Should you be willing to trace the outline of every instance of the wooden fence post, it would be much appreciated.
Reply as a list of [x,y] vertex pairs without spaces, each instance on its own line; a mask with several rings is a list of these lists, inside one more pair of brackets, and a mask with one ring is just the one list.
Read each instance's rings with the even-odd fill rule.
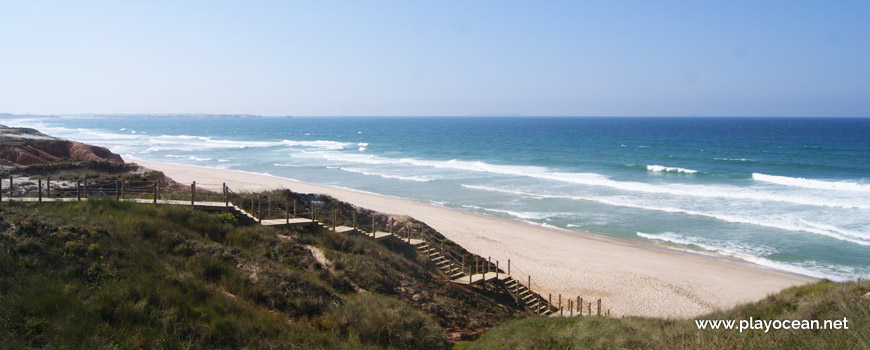
[[89,196],[88,184],[88,180],[86,178],[82,180],[83,184],[83,196],[86,198],[90,197]]
[[38,179],[38,202],[42,202],[42,180],[40,179]]
[[591,302],[588,302],[587,305],[587,314],[588,316],[592,316],[591,309]]
[[572,317],[573,317],[573,310],[574,312],[573,303],[572,305],[573,300],[571,299],[569,299],[568,302],[569,316]]
[[119,180],[116,180],[115,183],[115,190],[116,200],[120,200],[120,185]]
[[2,181],[0,181],[0,202],[2,202]]
[[157,205],[158,195],[158,186],[156,181],[155,180],[152,184],[153,198],[153,204]]
[[558,296],[558,305],[560,312],[560,316],[563,316],[562,300],[561,295],[560,293]]
[[482,281],[484,286],[485,286],[486,280],[486,275],[487,271],[484,269],[482,272]]
[[190,192],[191,190],[191,205],[192,207],[195,206],[195,197],[196,183],[194,180],[191,185]]
[[597,316],[601,316],[601,300],[600,297],[597,301]]
[[578,315],[582,316],[582,298],[579,296],[577,296],[576,306],[577,306]]
[[262,220],[261,205],[261,199],[260,201],[258,197],[257,204],[257,211],[258,223],[261,224],[262,224]]
[[[50,198],[51,198],[51,178],[49,177],[47,177],[47,186],[46,184],[47,190],[47,197]],[[1,197],[0,199],[2,199]]]
[[228,213],[229,209],[228,192],[228,188],[225,182],[223,183],[222,183],[224,202],[225,200],[225,208]]
[[77,180],[76,187],[76,195],[77,201],[81,201],[81,180]]
[[286,224],[289,225],[290,214],[289,211],[289,203],[285,202],[285,210]]
[[14,187],[13,178],[14,177],[10,176],[9,181],[9,196],[10,202],[14,197]]
[[337,210],[334,209],[333,212],[333,218],[332,223],[333,231],[337,230],[336,229],[337,215]]

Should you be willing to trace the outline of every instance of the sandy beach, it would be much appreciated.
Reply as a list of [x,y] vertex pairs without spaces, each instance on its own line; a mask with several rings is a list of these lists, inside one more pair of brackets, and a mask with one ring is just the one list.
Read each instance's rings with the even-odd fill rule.
[[415,201],[332,187],[309,184],[272,176],[193,166],[133,160],[140,165],[161,171],[182,184],[197,181],[199,187],[220,191],[220,183],[225,182],[235,191],[254,191],[286,188],[296,192],[325,194],[358,206],[385,213],[408,215],[424,222],[472,252],[505,263],[510,259],[514,276],[523,280],[530,274],[536,291],[544,295],[553,294],[554,302],[559,294],[566,298],[581,296],[587,299],[603,298],[603,309],[610,309],[612,314],[665,317],[693,317],[721,308],[728,308],[743,302],[755,301],[789,286],[812,282],[813,278],[773,270],[739,260],[684,252],[638,241],[613,238],[595,234],[560,230],[427,204]]

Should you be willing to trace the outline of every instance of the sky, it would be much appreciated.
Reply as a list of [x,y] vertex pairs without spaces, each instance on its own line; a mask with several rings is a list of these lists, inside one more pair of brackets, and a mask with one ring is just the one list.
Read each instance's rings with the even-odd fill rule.
[[190,113],[320,116],[419,116],[536,115],[549,116],[870,116],[870,1],[320,1],[0,1],[0,113],[37,114]]

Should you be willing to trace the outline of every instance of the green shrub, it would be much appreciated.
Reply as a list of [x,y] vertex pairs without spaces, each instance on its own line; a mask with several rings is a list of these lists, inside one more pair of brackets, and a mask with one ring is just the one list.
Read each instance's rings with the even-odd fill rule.
[[226,223],[228,224],[237,225],[238,223],[238,219],[234,214],[227,212],[222,213],[218,214],[218,218],[220,222]]
[[363,343],[385,348],[410,349],[445,349],[448,344],[443,331],[432,319],[401,301],[393,298],[368,294],[360,294],[347,299],[345,305],[337,305],[330,310],[328,317],[316,319],[318,327],[337,330],[342,336],[357,339]]

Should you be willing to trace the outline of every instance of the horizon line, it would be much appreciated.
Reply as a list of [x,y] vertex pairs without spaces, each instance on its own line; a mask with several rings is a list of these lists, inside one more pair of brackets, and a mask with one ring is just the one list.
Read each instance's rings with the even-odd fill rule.
[[0,112],[0,118],[7,117],[53,117],[57,118],[70,117],[236,117],[259,118],[355,118],[479,118],[870,118],[870,115],[861,116],[857,115],[796,115],[671,115],[534,115],[509,113],[501,114],[438,115],[403,115],[399,114],[387,115],[264,115],[244,113],[140,113],[133,112],[117,113],[61,113],[51,114],[29,113],[14,113]]

